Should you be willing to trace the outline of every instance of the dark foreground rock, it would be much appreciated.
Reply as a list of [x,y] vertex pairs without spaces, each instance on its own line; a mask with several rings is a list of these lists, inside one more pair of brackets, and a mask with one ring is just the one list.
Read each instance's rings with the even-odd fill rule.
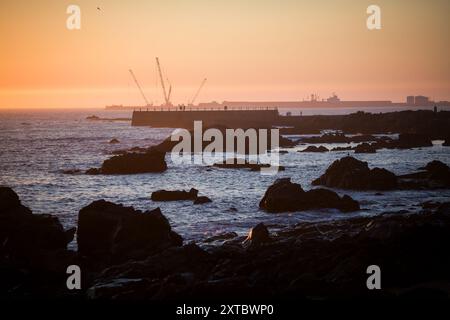
[[283,178],[275,181],[275,183],[269,187],[259,205],[263,209],[269,212],[280,212],[299,211],[315,209],[330,208],[335,208],[345,212],[356,211],[360,209],[358,202],[346,195],[342,198],[333,191],[326,189],[313,189],[305,192],[300,185],[290,181],[290,178]]
[[129,152],[119,155],[114,156],[104,161],[101,168],[93,168],[86,171],[86,174],[127,174],[150,173],[155,173],[164,172],[167,168],[167,164],[165,160],[165,153],[153,150],[149,150],[143,153],[139,152]]
[[[272,235],[265,225],[256,226],[246,242],[238,238],[231,240],[220,246],[211,247],[206,251],[193,244],[180,247],[173,247],[140,261],[132,261],[106,269],[93,282],[86,294],[92,299],[156,300],[162,301],[175,300],[185,301],[186,297],[198,301],[222,301],[232,299],[261,299],[278,300],[321,299],[440,298],[448,299],[450,292],[450,257],[447,252],[450,244],[450,206],[444,204],[433,212],[429,211],[418,214],[389,215],[349,219],[323,223],[302,223],[292,228],[287,228]],[[382,273],[381,280],[382,290],[368,290],[366,284],[368,276],[367,268],[372,265],[379,266]],[[248,241],[257,241],[258,245],[248,245]]]
[[131,207],[127,207],[102,200],[94,202],[80,210],[78,218],[78,230],[77,235],[78,251],[80,255],[86,257],[91,260],[115,263],[121,262],[131,259],[144,258],[159,251],[161,251],[170,247],[182,245],[182,238],[172,230],[168,221],[161,212],[159,208],[151,211],[142,212]]
[[397,179],[394,173],[384,169],[377,168],[369,169],[367,162],[361,161],[349,156],[348,156],[333,162],[322,176],[312,182],[313,185],[323,185],[328,187],[345,189],[366,190],[386,190],[395,189],[397,186]]
[[[0,300],[4,295],[15,296],[20,296],[27,292],[35,292],[42,297],[47,296],[49,288],[54,289],[53,285],[60,285],[64,283],[66,267],[72,263],[74,255],[67,251],[67,244],[72,241],[75,231],[75,227],[65,231],[58,218],[47,214],[33,214],[31,210],[21,204],[19,197],[10,187],[0,187]],[[51,294],[57,294],[64,288],[60,287]]]

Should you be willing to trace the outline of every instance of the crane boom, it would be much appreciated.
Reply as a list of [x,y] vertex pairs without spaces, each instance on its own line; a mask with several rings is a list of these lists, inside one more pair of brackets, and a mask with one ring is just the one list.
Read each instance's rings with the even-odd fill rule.
[[146,106],[149,106],[150,105],[140,85],[136,77],[135,77],[134,73],[130,68],[129,71],[135,82],[144,100],[146,104]]
[[207,78],[204,78],[200,86],[196,92],[194,96],[190,102],[191,105],[193,105],[198,96],[200,92],[207,80]]
[[169,105],[169,97],[166,92],[165,84],[164,82],[162,73],[159,60],[157,56],[156,59],[156,61],[160,78],[161,83],[163,91],[165,101],[166,105]]

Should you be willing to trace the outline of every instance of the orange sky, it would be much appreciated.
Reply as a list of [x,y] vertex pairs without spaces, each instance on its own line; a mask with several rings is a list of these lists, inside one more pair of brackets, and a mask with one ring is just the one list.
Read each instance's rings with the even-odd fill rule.
[[[0,5],[0,108],[31,107],[101,107],[107,104],[144,104],[128,72],[129,67],[133,69],[149,99],[155,103],[163,102],[161,89],[155,87],[157,77],[154,57],[159,56],[165,73],[173,85],[173,103],[187,103],[205,76],[208,80],[197,101],[226,100],[301,100],[314,91],[324,98],[335,92],[343,99],[389,99],[402,102],[407,94],[425,94],[437,100],[450,100],[450,1],[380,0],[318,0],[312,1],[290,0],[158,0],[108,0],[43,0],[37,1],[15,0],[1,0]],[[382,11],[382,30],[369,32],[366,27],[366,7],[371,4],[378,4]],[[81,30],[69,31],[66,27],[66,8],[70,3],[81,6]]]

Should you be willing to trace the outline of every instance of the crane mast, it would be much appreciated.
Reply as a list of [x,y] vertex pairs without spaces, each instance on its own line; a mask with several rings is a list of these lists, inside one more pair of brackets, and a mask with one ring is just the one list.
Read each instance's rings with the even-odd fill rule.
[[189,104],[192,105],[193,105],[198,96],[200,92],[207,80],[207,78],[204,78],[200,86],[191,100]]
[[150,104],[147,99],[137,79],[135,76],[134,71],[133,73],[132,69],[129,69],[129,71],[141,94],[146,104],[146,106],[149,106]]
[[156,61],[160,78],[161,83],[163,91],[165,102],[165,104],[168,106],[170,104],[169,101],[170,96],[167,94],[165,84],[164,82],[162,73],[160,65],[159,59],[160,58],[156,57]]

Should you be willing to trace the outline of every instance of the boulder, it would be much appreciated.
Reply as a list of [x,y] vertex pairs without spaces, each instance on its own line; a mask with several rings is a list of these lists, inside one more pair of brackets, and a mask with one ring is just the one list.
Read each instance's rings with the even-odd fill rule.
[[404,189],[429,189],[450,188],[450,168],[445,164],[440,161],[435,160],[428,163],[425,167],[419,168],[419,170],[424,170],[418,172],[402,175],[398,177],[399,181],[400,187]]
[[348,156],[333,162],[322,176],[312,182],[313,185],[323,185],[328,187],[345,189],[364,190],[386,190],[395,189],[397,186],[397,177],[391,172],[385,169],[375,168],[370,170],[367,163]]
[[[226,169],[250,169],[250,171],[259,171],[263,168],[268,168],[272,166],[270,164],[266,164],[251,162],[246,159],[236,158],[231,158],[233,159],[228,159],[222,162],[220,162],[213,164],[214,167]],[[277,167],[279,171],[283,171],[286,169],[282,166],[277,166]]]
[[377,150],[375,146],[371,144],[367,143],[362,143],[353,148],[356,154],[357,153],[376,153],[376,149]]
[[247,237],[244,241],[244,243],[253,246],[262,244],[271,240],[269,231],[268,230],[264,223],[259,223],[259,224],[252,228],[250,230]]
[[275,183],[269,187],[259,204],[260,208],[270,212],[283,212],[330,208],[335,208],[345,212],[360,210],[358,202],[347,196],[341,197],[331,190],[319,188],[310,190],[306,192],[303,190],[299,184],[292,183],[289,178],[283,178],[275,181]]
[[47,214],[32,214],[31,210],[22,205],[18,196],[10,187],[0,187],[0,242],[2,245],[0,252],[15,257],[29,257],[34,256],[43,252],[51,252],[55,251],[66,250],[68,243],[72,241],[75,232],[74,228],[65,231],[58,218]]
[[444,146],[450,146],[450,138],[446,138],[443,144],[441,145]]
[[182,190],[171,191],[163,190],[159,190],[152,193],[151,198],[152,201],[169,201],[190,200],[196,200],[198,196],[198,190],[194,188],[191,188],[189,192]]
[[121,142],[118,140],[119,139],[114,138],[110,140],[109,143],[112,144],[117,144]]
[[432,146],[431,138],[429,135],[423,134],[407,133],[403,133],[399,135],[399,138],[397,142],[397,148],[403,149],[410,148],[427,147]]
[[193,204],[203,204],[212,202],[212,200],[208,197],[204,196],[200,196],[198,197],[194,200]]
[[326,147],[322,146],[317,147],[315,146],[308,146],[307,148],[299,152],[325,152],[329,151]]
[[144,153],[136,152],[132,152],[114,156],[104,161],[100,169],[93,168],[86,171],[87,174],[127,174],[150,173],[157,173],[167,171],[167,164],[165,160],[165,153],[160,152],[158,151],[150,150]]
[[103,200],[99,200],[94,202],[80,210],[78,218],[78,230],[77,234],[78,250],[79,254],[95,261],[105,261],[122,262],[131,258],[136,259],[144,258],[153,253],[175,246],[181,246],[183,240],[178,234],[171,230],[171,227],[167,219],[161,212],[159,208],[150,211],[142,212],[131,207],[126,207]]

